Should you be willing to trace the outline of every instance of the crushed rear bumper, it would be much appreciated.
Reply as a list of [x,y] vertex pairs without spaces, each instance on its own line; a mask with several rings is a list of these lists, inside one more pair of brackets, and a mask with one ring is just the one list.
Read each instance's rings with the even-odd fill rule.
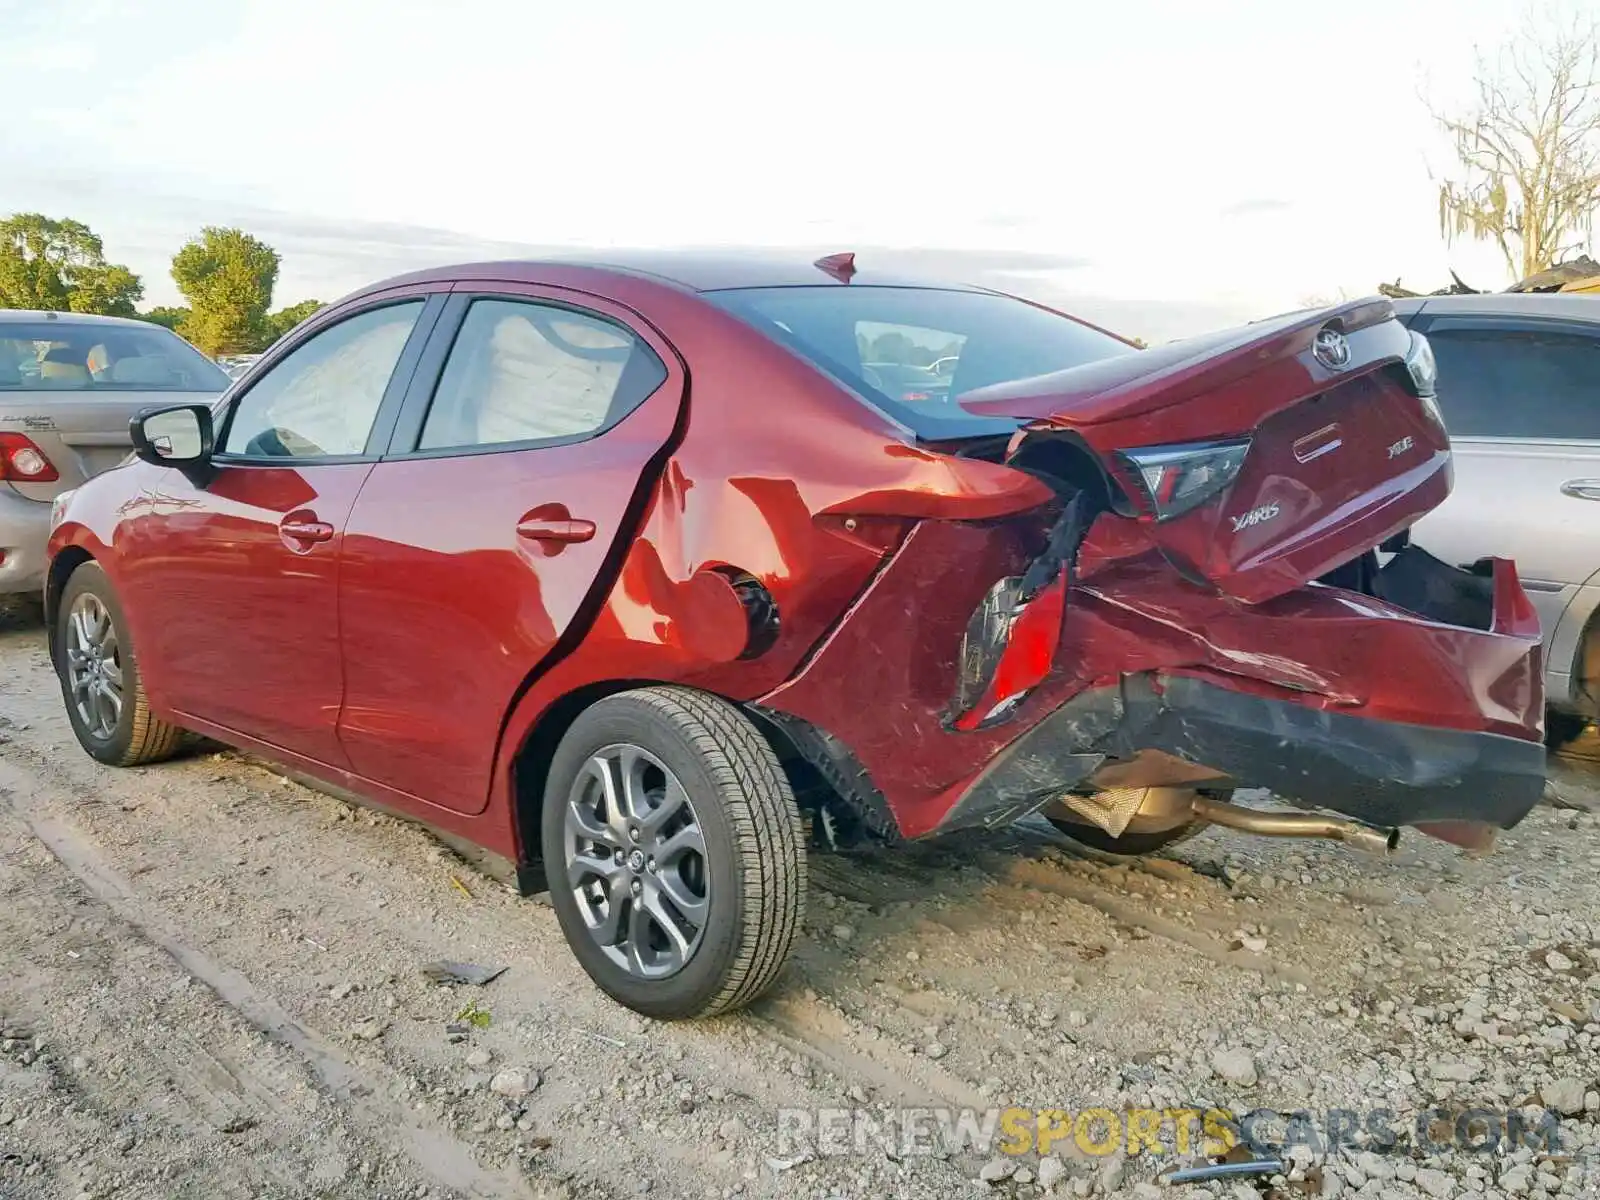
[[[1000,579],[1024,574],[1040,553],[1010,522],[1000,527],[928,521],[919,526],[800,674],[756,702],[867,825],[902,839],[1015,821],[1073,790],[1120,786],[1267,787],[1292,803],[1325,808],[1371,824],[1412,826],[1463,844],[1521,820],[1543,794],[1543,695],[1539,621],[1509,562],[1496,560],[1460,570],[1412,548],[1350,587],[1318,583],[1255,606],[1182,581],[1158,555],[1105,556],[1089,570],[1080,552],[1077,581],[1037,629],[1018,620],[968,622]],[[992,626],[1030,643],[991,667],[990,687],[960,691],[962,672],[997,660],[965,653],[963,635]],[[1153,755],[1160,771],[1128,779]],[[961,728],[962,710],[985,716],[975,727]]]
[[1192,675],[1152,673],[1125,677],[1119,685],[1080,693],[1006,748],[943,818],[939,831],[1015,819],[1016,798],[1037,792],[1032,783],[1072,762],[1081,782],[1103,761],[1129,760],[1154,752],[1214,771],[1207,785],[1263,787],[1305,806],[1325,808],[1375,826],[1421,826],[1445,822],[1471,822],[1509,828],[1521,821],[1541,799],[1545,780],[1545,751],[1539,742],[1499,734],[1390,722],[1234,690]]

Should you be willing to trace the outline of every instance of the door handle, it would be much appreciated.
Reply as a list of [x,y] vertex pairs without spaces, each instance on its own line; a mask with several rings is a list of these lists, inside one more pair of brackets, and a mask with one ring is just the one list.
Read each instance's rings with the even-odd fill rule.
[[554,518],[526,518],[517,525],[517,535],[528,540],[551,544],[570,544],[586,542],[592,539],[597,529],[593,521],[575,518],[558,519]]
[[1562,494],[1574,498],[1600,501],[1600,479],[1573,479],[1563,483],[1560,488]]
[[280,531],[285,538],[301,542],[325,542],[332,539],[335,532],[334,527],[330,524],[309,518],[288,518],[280,523]]

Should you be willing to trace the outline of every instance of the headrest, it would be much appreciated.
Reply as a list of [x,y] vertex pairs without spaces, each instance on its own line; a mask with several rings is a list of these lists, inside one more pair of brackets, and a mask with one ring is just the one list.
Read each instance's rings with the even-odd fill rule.
[[161,355],[122,358],[114,363],[110,372],[111,381],[115,383],[156,385],[169,384],[175,381],[175,374],[169,362]]

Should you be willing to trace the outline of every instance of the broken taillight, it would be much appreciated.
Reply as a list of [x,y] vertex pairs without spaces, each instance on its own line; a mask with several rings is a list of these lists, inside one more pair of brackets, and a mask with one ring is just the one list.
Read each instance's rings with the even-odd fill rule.
[[992,586],[971,616],[959,650],[954,703],[947,719],[948,727],[966,732],[987,728],[1013,715],[1029,694],[1051,672],[1059,645],[1067,597],[1073,578],[1072,560],[1092,519],[1093,510],[1081,493],[1069,501],[1051,529],[1045,547],[1022,575],[1002,578]]
[[43,483],[59,480],[59,474],[54,466],[40,449],[25,435],[12,432],[0,432],[0,481]]
[[1170,519],[1191,510],[1222,492],[1237,478],[1250,444],[1248,439],[1149,447],[1118,451],[1118,456],[1136,481],[1153,516],[1159,521]]
[[972,616],[960,648],[954,711],[949,722],[951,728],[967,732],[988,728],[1011,715],[1051,670],[1059,644],[1071,569],[1064,564],[1043,588],[1031,593],[1024,577],[1008,577],[997,582]]

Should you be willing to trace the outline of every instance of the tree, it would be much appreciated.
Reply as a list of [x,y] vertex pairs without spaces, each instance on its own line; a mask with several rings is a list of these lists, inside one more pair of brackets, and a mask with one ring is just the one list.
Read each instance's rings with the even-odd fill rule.
[[897,331],[888,331],[878,335],[868,344],[871,361],[909,365],[913,363],[917,347],[915,342],[905,335]]
[[1347,290],[1341,286],[1333,293],[1322,292],[1309,294],[1300,298],[1299,307],[1303,309],[1314,309],[1327,308],[1344,303],[1352,299]]
[[268,314],[280,262],[277,251],[242,230],[211,226],[189,241],[173,259],[171,275],[190,305],[190,314],[184,328],[185,336],[204,352],[212,355],[256,352],[270,342],[272,336]]
[[181,333],[183,324],[187,321],[191,311],[185,307],[158,306],[138,315],[140,319],[162,326],[172,331]]
[[283,308],[269,315],[267,319],[270,335],[269,345],[283,336],[300,323],[323,307],[323,302],[316,300],[307,300],[294,305]]
[[102,240],[85,224],[71,219],[56,220],[37,213],[18,213],[0,222],[0,308],[19,308],[126,316],[134,316],[136,303],[143,297],[143,282],[125,266],[105,262]]
[[107,264],[100,270],[84,274],[73,289],[69,298],[69,305],[72,312],[125,317],[136,317],[136,304],[143,296],[143,286],[139,277],[123,265]]
[[1440,230],[1448,241],[1462,236],[1497,244],[1513,277],[1521,279],[1552,267],[1591,235],[1594,211],[1600,206],[1600,26],[1591,19],[1565,27],[1528,25],[1493,61],[1479,57],[1474,105],[1459,114],[1433,114],[1451,138],[1459,166],[1439,187]]

